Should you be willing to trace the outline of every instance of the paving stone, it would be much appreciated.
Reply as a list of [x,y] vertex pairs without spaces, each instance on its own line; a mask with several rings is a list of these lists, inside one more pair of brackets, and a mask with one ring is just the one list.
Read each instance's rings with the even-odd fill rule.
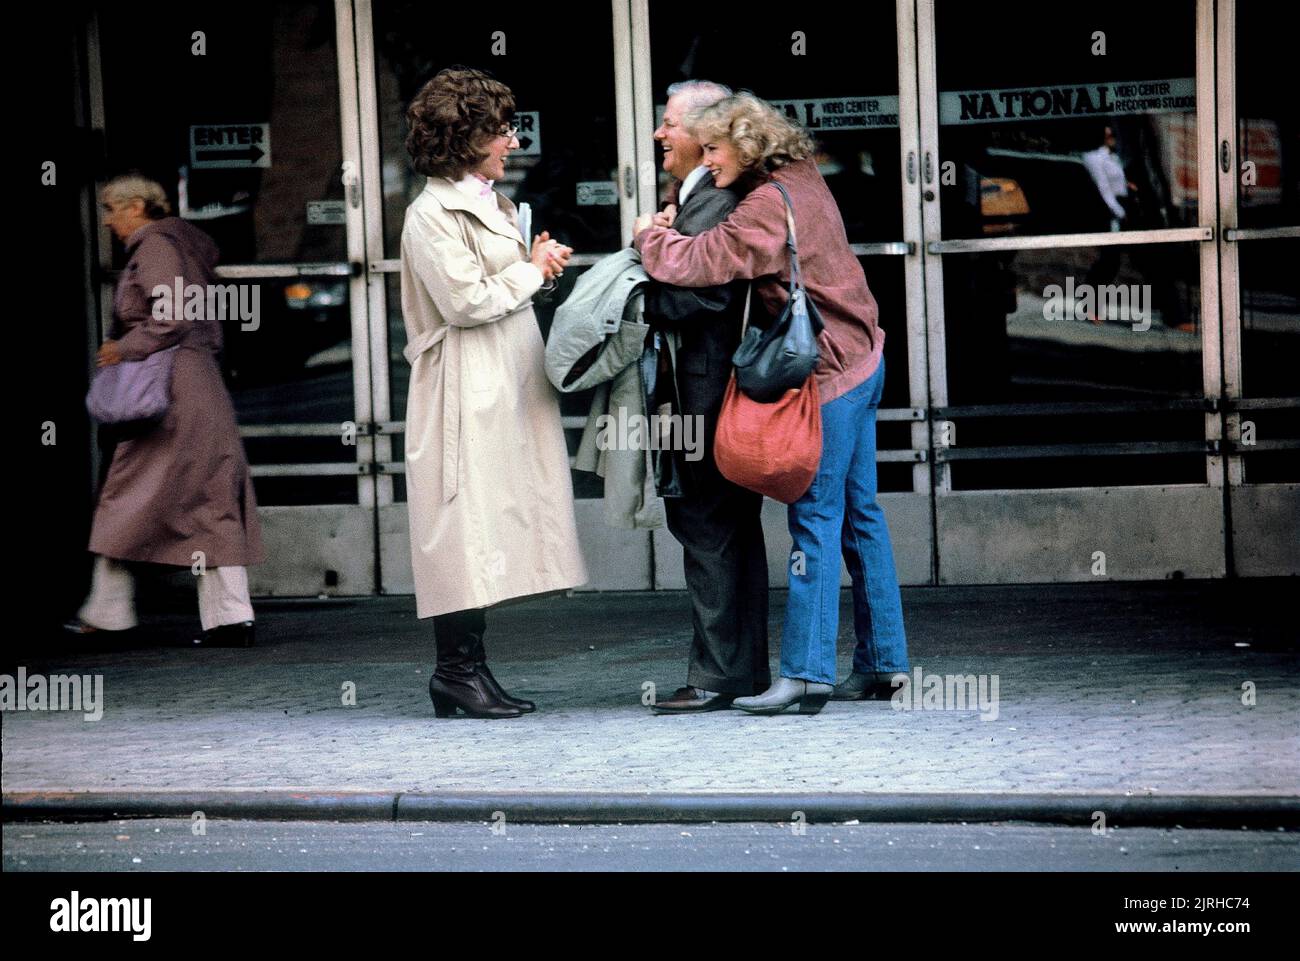
[[[943,791],[1300,794],[1300,661],[1293,643],[1265,637],[1234,609],[1224,583],[1186,583],[906,589],[903,596],[912,662],[927,674],[999,675],[997,720],[984,720],[977,709],[896,711],[889,702],[830,703],[819,716],[752,717],[736,711],[658,718],[640,703],[645,681],[667,694],[683,683],[690,626],[688,599],[678,592],[575,595],[508,606],[489,613],[486,643],[494,673],[513,692],[539,701],[539,713],[511,721],[435,720],[425,689],[433,663],[432,624],[416,619],[410,598],[372,598],[326,603],[265,602],[257,605],[259,646],[249,650],[204,650],[181,646],[193,628],[190,614],[162,612],[150,617],[149,632],[160,644],[123,651],[60,654],[46,638],[9,651],[5,672],[103,674],[106,710],[98,722],[70,712],[5,712],[1,732],[3,791],[279,789],[431,791],[514,790],[683,791],[776,790],[918,792]],[[850,600],[844,594],[839,652],[841,677],[850,670],[853,641]],[[773,671],[776,675],[784,593],[772,593]],[[1243,681],[1256,684],[1256,705],[1241,704]],[[356,684],[356,706],[342,703],[345,683]]]

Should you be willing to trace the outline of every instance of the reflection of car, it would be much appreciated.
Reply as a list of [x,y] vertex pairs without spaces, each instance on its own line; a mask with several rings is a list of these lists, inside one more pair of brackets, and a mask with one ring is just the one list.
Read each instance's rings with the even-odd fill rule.
[[307,319],[309,327],[304,329],[297,325],[312,351],[302,364],[309,368],[351,363],[350,323],[347,282],[343,280],[317,279],[309,281],[301,281],[288,285],[284,291],[286,304],[290,311],[299,312]]
[[329,308],[345,307],[347,302],[347,281],[306,281],[300,280],[286,286],[284,290],[285,303],[292,311],[312,311],[311,319],[318,323],[328,322]]
[[980,200],[980,212],[983,223],[983,232],[987,235],[1012,233],[1018,224],[1023,223],[1031,212],[1023,191],[1014,179],[999,177],[981,177],[979,182]]
[[263,313],[254,329],[247,329],[237,320],[226,321],[224,363],[232,380],[248,383],[291,379],[306,369],[350,362],[351,321],[348,300],[348,280],[337,277],[308,277],[289,280],[263,280],[260,301]]
[[1108,229],[1111,215],[1081,157],[1076,154],[1058,154],[989,148],[980,162],[980,205],[984,234],[1012,233],[1021,223],[1035,233],[1091,232]]

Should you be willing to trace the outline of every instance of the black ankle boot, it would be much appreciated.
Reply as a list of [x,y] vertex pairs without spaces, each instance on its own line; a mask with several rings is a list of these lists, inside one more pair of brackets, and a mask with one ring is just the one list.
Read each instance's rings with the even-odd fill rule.
[[435,618],[435,640],[437,651],[437,665],[429,683],[429,690],[436,716],[442,718],[454,716],[458,709],[474,718],[502,718],[519,717],[524,712],[518,707],[505,703],[498,697],[489,681],[477,668],[475,661],[476,648],[482,643],[482,612],[458,612]]
[[495,678],[486,663],[486,657],[481,635],[478,634],[474,652],[474,657],[476,669],[486,682],[489,688],[501,702],[511,706],[516,707],[524,713],[530,713],[536,710],[536,704],[531,701],[514,697],[507,692]]
[[254,621],[223,625],[203,631],[201,636],[192,640],[193,646],[206,647],[227,647],[246,648],[254,646]]

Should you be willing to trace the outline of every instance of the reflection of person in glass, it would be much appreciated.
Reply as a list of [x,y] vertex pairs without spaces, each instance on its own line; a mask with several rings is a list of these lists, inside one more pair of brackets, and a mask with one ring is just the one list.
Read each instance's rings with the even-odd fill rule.
[[516,205],[492,189],[505,173],[505,158],[517,145],[513,95],[506,86],[482,71],[456,67],[441,71],[419,91],[409,107],[407,147],[415,169],[429,180],[407,211],[401,242],[402,309],[408,340],[404,353],[411,366],[405,439],[411,549],[418,617],[433,617],[437,660],[429,688],[437,716],[514,717],[534,709],[533,703],[512,697],[498,684],[486,664],[483,642],[486,607],[508,599],[569,589],[587,581],[577,537],[569,463],[556,394],[544,374],[542,340],[531,297],[562,273],[572,251],[541,233],[528,248],[519,232]]
[[[751,94],[737,94],[687,118],[704,149],[704,163],[719,188],[739,183],[752,187],[725,222],[693,237],[639,218],[636,241],[648,273],[656,280],[687,286],[717,285],[740,279],[755,279],[755,297],[773,317],[784,307],[790,270],[785,203],[773,180],[786,187],[792,199],[803,282],[825,321],[816,376],[821,402],[823,447],[819,469],[809,490],[787,510],[793,549],[779,679],[762,695],[735,698],[732,706],[757,714],[776,714],[797,703],[802,713],[816,714],[830,696],[853,700],[892,694],[891,677],[909,671],[901,604],[887,524],[877,498],[875,419],[884,381],[883,332],[877,324],[877,308],[861,266],[848,243],[838,207],[817,168],[808,136],[776,110]],[[852,575],[857,644],[851,678],[835,689],[841,554]]]
[[[1110,214],[1108,230],[1120,231],[1128,214],[1124,204],[1131,191],[1137,191],[1136,185],[1129,181],[1115,150],[1118,141],[1110,124],[1102,128],[1101,144],[1097,147],[1082,154],[1082,162],[1092,178],[1100,196]],[[1122,253],[1118,246],[1108,245],[1100,248],[1097,258],[1085,277],[1085,282],[1095,288],[1112,283],[1119,271]],[[1096,325],[1105,321],[1094,314],[1088,318]]]
[[161,305],[155,289],[204,289],[211,305],[218,250],[212,239],[192,224],[173,216],[162,185],[136,174],[113,178],[102,191],[103,222],[126,247],[128,261],[114,293],[112,338],[104,342],[98,353],[99,367],[138,360],[174,346],[170,404],[162,421],[139,432],[134,428],[117,443],[95,510],[89,548],[96,556],[91,591],[70,629],[78,634],[134,628],[134,578],[123,562],[140,562],[196,569],[202,635],[195,644],[218,646],[251,646],[254,626],[246,567],[263,561],[263,548],[252,483],[231,401],[217,362],[223,340],[221,323],[205,309],[190,317],[189,302]]
[[1111,213],[1110,231],[1121,231],[1127,212],[1121,200],[1128,197],[1130,191],[1136,191],[1136,185],[1129,181],[1115,150],[1117,141],[1113,128],[1107,124],[1102,131],[1102,138],[1099,146],[1082,154],[1082,161],[1092,178],[1104,203]]

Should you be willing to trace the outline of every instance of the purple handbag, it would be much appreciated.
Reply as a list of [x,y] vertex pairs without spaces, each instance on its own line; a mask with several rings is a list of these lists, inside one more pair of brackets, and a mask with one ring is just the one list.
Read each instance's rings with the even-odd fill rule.
[[91,416],[101,424],[120,424],[134,422],[161,420],[166,414],[171,398],[171,384],[174,354],[180,347],[171,347],[152,353],[138,361],[125,361],[98,369],[86,397],[86,406]]

